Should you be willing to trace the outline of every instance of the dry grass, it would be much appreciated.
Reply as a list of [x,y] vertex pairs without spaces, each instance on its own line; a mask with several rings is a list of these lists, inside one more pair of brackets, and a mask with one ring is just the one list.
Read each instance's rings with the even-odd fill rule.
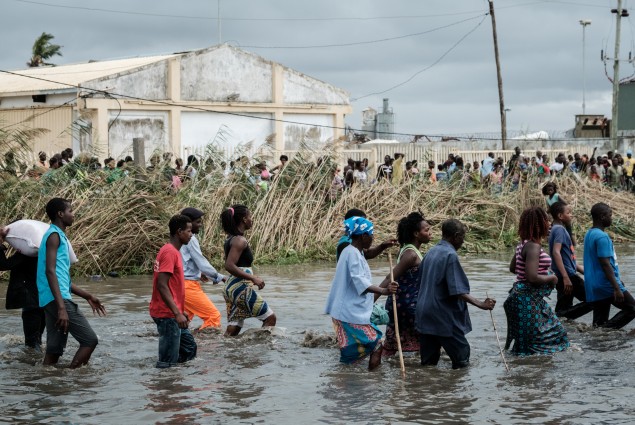
[[[293,262],[315,259],[333,259],[335,244],[340,235],[342,216],[352,207],[363,209],[376,225],[378,241],[395,236],[397,220],[412,211],[420,209],[433,225],[433,236],[440,237],[440,222],[451,217],[461,219],[470,228],[465,247],[472,252],[483,252],[515,244],[518,219],[523,209],[531,205],[545,205],[538,186],[529,185],[515,192],[494,196],[486,189],[462,189],[417,181],[397,187],[386,184],[352,188],[333,201],[326,198],[331,181],[332,161],[326,160],[318,167],[309,164],[306,157],[297,156],[265,193],[257,191],[244,177],[225,180],[219,173],[189,183],[176,194],[169,190],[160,173],[147,175],[143,173],[110,184],[104,183],[102,174],[79,172],[73,176],[61,172],[53,181],[41,182],[29,180],[0,180],[0,224],[21,218],[31,218],[46,221],[43,208],[51,197],[63,197],[73,200],[77,220],[69,230],[69,236],[81,261],[75,268],[78,274],[104,274],[110,271],[125,273],[150,272],[158,249],[168,240],[167,222],[171,216],[187,206],[197,207],[206,212],[203,234],[199,238],[205,254],[212,258],[214,266],[220,266],[224,236],[219,221],[221,211],[233,203],[249,205],[254,217],[254,227],[248,235],[258,262]],[[595,202],[608,202],[614,209],[615,222],[613,230],[618,239],[635,240],[635,197],[630,194],[613,192],[598,184],[566,177],[558,180],[561,196],[574,207],[576,233],[580,237],[590,225],[589,209]]]

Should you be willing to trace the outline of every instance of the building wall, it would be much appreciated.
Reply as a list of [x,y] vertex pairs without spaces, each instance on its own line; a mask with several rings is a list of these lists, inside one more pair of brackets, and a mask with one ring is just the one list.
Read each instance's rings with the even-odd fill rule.
[[[269,138],[278,150],[298,148],[300,140],[325,141],[343,133],[345,115],[352,110],[345,91],[255,55],[227,45],[222,45],[182,55],[178,55],[130,70],[80,83],[87,89],[104,90],[105,93],[90,94],[90,90],[81,90],[73,112],[69,109],[50,123],[43,124],[63,147],[73,146],[104,159],[108,156],[121,157],[131,153],[132,138],[145,137],[147,158],[155,148],[183,155],[184,149],[200,149],[223,128],[226,134],[223,147],[228,153],[237,146],[249,142],[256,147]],[[0,108],[25,108],[33,106],[31,96],[2,98]],[[76,97],[77,91],[65,89],[61,95],[50,94],[47,103],[61,104]],[[82,131],[74,131],[73,119],[80,119]],[[283,120],[300,121],[302,125],[283,123]],[[329,126],[338,128],[321,128],[316,125]],[[70,131],[65,135],[62,130],[68,127]]]
[[41,129],[45,130],[41,135],[34,138],[30,141],[30,145],[33,152],[45,151],[50,155],[72,146],[72,117],[73,111],[71,105],[54,109],[48,107],[44,108],[34,108],[3,110],[0,111],[0,126],[5,127],[11,125],[11,127],[5,128],[5,131],[16,131],[30,129]]
[[345,91],[323,82],[309,77],[296,71],[289,69],[285,69],[283,73],[284,82],[283,87],[283,102],[286,104],[320,104],[343,105],[348,104],[348,95]]
[[252,152],[264,143],[266,136],[274,132],[274,125],[271,119],[273,114],[250,114],[264,119],[260,119],[207,112],[198,112],[182,111],[181,116],[181,152],[174,152],[184,158],[193,153],[202,155],[206,147],[211,144],[217,149],[224,151],[226,158],[234,158],[241,154],[242,150]]
[[[324,143],[334,137],[334,133],[333,129],[328,127],[333,125],[332,116],[327,114],[317,115],[319,114],[302,114],[284,113],[284,120],[289,122],[284,122],[284,144],[286,150],[298,150],[305,146],[314,149],[318,149]],[[308,124],[297,124],[293,122],[302,123]]]
[[229,95],[239,95],[235,102],[239,103],[246,102],[267,103],[272,102],[272,63],[263,59],[232,48],[217,48],[215,49],[207,49],[185,55],[180,59],[180,76],[181,96],[182,100],[191,101],[226,102]]
[[629,134],[632,135],[635,130],[635,81],[627,84],[621,84],[618,101],[618,130],[630,131]]
[[33,102],[32,95],[9,97],[2,97],[0,100],[0,112],[6,111],[4,110],[33,108],[38,109],[43,108],[47,108],[61,105],[67,102],[73,101],[76,97],[76,90],[74,89],[68,93],[54,94],[47,94],[46,101],[45,103]]
[[116,159],[122,159],[128,155],[133,156],[133,138],[143,138],[145,142],[145,157],[148,161],[153,153],[169,151],[168,145],[169,121],[167,112],[153,111],[124,111],[117,117],[118,111],[110,111],[109,147],[108,152],[95,151],[94,154],[101,158],[110,156]]
[[100,90],[105,90],[108,92],[119,93],[134,97],[145,99],[160,100],[168,99],[167,92],[168,70],[168,60],[164,60],[129,71],[116,74],[112,76],[91,81],[81,84],[85,87]]

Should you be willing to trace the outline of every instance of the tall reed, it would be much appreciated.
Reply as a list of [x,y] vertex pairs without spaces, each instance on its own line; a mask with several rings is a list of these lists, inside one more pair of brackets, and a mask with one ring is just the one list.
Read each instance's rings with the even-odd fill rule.
[[[361,208],[375,224],[377,241],[395,237],[397,221],[411,211],[420,210],[433,225],[433,236],[440,238],[440,223],[447,218],[459,218],[469,227],[465,247],[476,254],[515,244],[518,220],[523,208],[534,205],[546,206],[539,187],[533,183],[522,186],[516,191],[494,195],[486,187],[465,188],[457,184],[431,184],[419,178],[395,187],[386,182],[367,186],[356,186],[333,199],[328,196],[333,174],[333,152],[325,151],[319,166],[314,164],[315,155],[297,155],[263,193],[250,183],[243,169],[228,180],[217,170],[185,184],[175,193],[160,170],[150,173],[132,170],[130,176],[108,184],[102,172],[88,172],[80,167],[72,166],[40,181],[9,178],[0,181],[0,225],[22,217],[46,221],[44,206],[51,197],[71,198],[76,214],[76,222],[69,230],[69,236],[80,259],[74,270],[79,274],[104,274],[110,271],[122,273],[151,272],[156,252],[168,239],[167,221],[185,207],[192,206],[205,211],[203,232],[199,237],[204,253],[212,259],[215,266],[221,267],[223,236],[219,221],[220,212],[234,203],[246,204],[253,212],[254,226],[247,236],[259,262],[292,262],[312,260],[329,260],[334,258],[335,244],[341,233],[343,216],[349,208]],[[573,206],[576,221],[575,230],[580,237],[590,225],[589,211],[593,204],[602,201],[614,207],[614,225],[611,230],[619,240],[635,240],[635,196],[624,192],[616,193],[601,185],[572,176],[558,179],[561,196]]]

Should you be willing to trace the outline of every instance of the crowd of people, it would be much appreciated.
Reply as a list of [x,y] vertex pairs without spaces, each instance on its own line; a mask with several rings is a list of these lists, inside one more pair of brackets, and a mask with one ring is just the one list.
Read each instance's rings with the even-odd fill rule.
[[[221,213],[220,224],[228,236],[224,244],[225,260],[224,267],[230,276],[221,275],[203,255],[197,236],[202,226],[203,211],[189,207],[172,217],[168,224],[170,239],[159,251],[154,265],[153,284],[149,312],[157,327],[159,342],[157,368],[166,368],[192,359],[196,356],[197,344],[188,329],[190,321],[195,317],[200,317],[203,323],[198,330],[221,330],[221,314],[200,285],[205,282],[223,283],[223,294],[227,307],[227,321],[226,336],[237,336],[247,319],[253,317],[262,321],[264,326],[276,326],[276,315],[255,289],[262,290],[266,283],[253,272],[254,256],[244,235],[253,225],[251,213],[244,205],[233,205]],[[87,364],[98,343],[97,336],[71,296],[76,295],[87,300],[94,314],[106,316],[106,307],[98,298],[74,284],[71,277],[71,250],[65,230],[74,223],[74,212],[70,201],[60,198],[53,198],[46,204],[46,212],[51,224],[43,237],[36,258],[17,252],[7,258],[4,242],[11,228],[0,228],[0,271],[10,271],[9,284],[7,291],[7,309],[22,309],[22,316],[25,345],[42,353],[42,337],[46,329],[47,338],[43,364],[48,365],[56,364],[64,351],[69,333],[79,342],[79,348],[70,364],[71,369]]]
[[[396,185],[403,183],[443,184],[464,189],[487,187],[495,194],[508,190],[513,191],[527,184],[540,185],[554,177],[565,175],[573,175],[602,183],[616,191],[635,191],[633,172],[635,161],[630,150],[624,155],[611,151],[595,157],[577,153],[567,156],[563,153],[557,154],[553,160],[539,150],[530,155],[523,154],[520,148],[516,147],[508,162],[490,152],[481,161],[466,162],[460,155],[450,154],[446,160],[439,164],[429,160],[425,169],[421,169],[417,159],[407,161],[404,154],[386,155],[383,163],[379,164],[376,171],[371,173],[368,158],[357,161],[349,158],[343,168],[329,160],[332,178],[327,198],[336,199],[346,190],[356,186],[366,186],[386,182]],[[68,148],[48,159],[46,153],[40,151],[38,161],[30,167],[15,159],[13,152],[7,152],[0,167],[0,175],[48,180],[54,176],[56,171],[71,163],[90,172],[98,172],[108,184],[131,174],[137,175],[139,171],[158,174],[166,185],[177,191],[185,182],[202,178],[238,178],[247,182],[259,191],[266,191],[289,163],[288,155],[280,155],[278,164],[272,167],[265,161],[241,156],[232,161],[215,162],[212,158],[200,159],[194,155],[188,155],[186,162],[170,153],[151,155],[148,166],[142,169],[128,156],[118,161],[110,157],[104,160],[103,166],[97,158],[81,154],[75,158],[72,149]],[[321,157],[316,163],[309,164],[312,169],[319,167],[325,162]]]
[[[366,173],[367,161],[349,161],[337,190],[384,181],[397,185],[404,181],[420,181],[435,185],[453,181],[501,186],[507,181],[513,190],[534,174],[548,182],[542,186],[551,221],[544,208],[534,207],[522,212],[518,230],[519,242],[509,266],[516,279],[503,306],[508,319],[506,348],[519,355],[555,353],[569,348],[567,333],[559,318],[574,320],[592,311],[594,326],[620,329],[635,318],[635,300],[622,283],[613,244],[605,230],[612,225],[612,209],[600,202],[590,210],[594,225],[584,236],[584,267],[576,262],[576,238],[572,231],[572,209],[558,193],[553,176],[571,173],[602,181],[615,190],[633,190],[631,151],[624,158],[614,152],[595,158],[575,154],[570,159],[559,153],[552,164],[539,150],[534,157],[523,156],[519,148],[506,164],[491,153],[483,161],[465,165],[460,157],[452,155],[442,164],[428,163],[428,171],[419,172],[417,161],[404,162],[404,155],[386,156],[372,181]],[[470,295],[470,284],[457,253],[463,244],[468,230],[459,220],[450,219],[441,224],[441,241],[423,255],[421,247],[431,241],[430,225],[421,212],[413,212],[402,218],[395,227],[397,238],[373,246],[374,225],[362,210],[348,210],[343,223],[345,232],[337,243],[337,266],[324,311],[331,316],[343,362],[352,363],[368,356],[370,370],[380,365],[382,356],[393,355],[399,345],[406,351],[420,352],[422,365],[437,365],[442,347],[449,356],[455,369],[469,365],[470,347],[465,336],[472,329],[467,304],[489,311],[497,305],[494,299],[479,300]],[[197,344],[187,327],[195,315],[204,321],[199,330],[221,328],[221,314],[204,291],[202,282],[222,283],[227,312],[226,336],[238,335],[246,319],[256,317],[265,326],[276,326],[277,316],[260,294],[266,283],[253,272],[254,256],[244,235],[254,225],[250,210],[241,204],[224,209],[219,222],[227,236],[224,247],[226,277],[217,271],[203,255],[198,238],[205,212],[188,206],[169,221],[170,240],[157,253],[149,311],[159,333],[159,359],[156,367],[170,367],[196,357]],[[75,221],[72,206],[66,199],[54,198],[45,207],[51,223],[35,259],[18,253],[8,258],[3,244],[8,230],[0,228],[0,270],[11,270],[6,307],[21,308],[26,345],[40,351],[45,328],[47,336],[44,364],[56,364],[65,348],[69,332],[81,345],[70,363],[73,368],[87,363],[99,340],[72,298],[73,294],[85,299],[95,314],[106,315],[106,309],[99,299],[72,283],[67,228]],[[172,156],[153,156],[148,170],[164,174],[175,184],[196,178],[203,169],[194,155],[189,157],[185,167],[178,157],[171,169]],[[395,245],[400,247],[395,268],[379,285],[372,285],[368,261]],[[279,165],[271,169],[261,162],[252,167],[257,173],[252,182],[262,189],[285,168],[289,158],[282,156]],[[106,169],[125,177],[128,164],[133,167],[131,157],[117,163],[109,157],[105,162]],[[71,149],[49,159],[51,169],[68,166],[74,158]],[[378,322],[385,314],[376,314],[376,299],[387,294],[385,323]],[[15,162],[5,155],[4,171],[19,172]],[[558,292],[554,312],[545,299],[554,289]],[[621,310],[609,320],[611,305]],[[387,325],[384,341],[378,324]],[[47,158],[42,153],[38,162],[43,168]],[[245,156],[236,161],[251,166]],[[541,245],[548,238],[548,250]],[[397,342],[396,324],[401,332]],[[339,166],[333,170],[337,179]]]
[[489,187],[495,193],[500,193],[505,186],[512,191],[529,181],[540,183],[557,176],[570,173],[603,183],[615,190],[634,191],[633,171],[635,161],[630,150],[626,151],[626,157],[611,151],[604,155],[591,158],[587,155],[577,153],[567,156],[563,153],[558,153],[552,161],[539,150],[533,155],[524,155],[519,147],[515,147],[514,153],[508,161],[489,152],[485,158],[479,161],[467,162],[460,156],[451,153],[444,162],[437,164],[433,161],[428,161],[426,170],[420,170],[417,159],[405,162],[404,154],[396,153],[393,157],[386,155],[383,163],[378,166],[376,173],[370,174],[368,160],[355,161],[349,158],[341,176],[339,167],[335,172],[332,185],[332,195],[355,185],[369,185],[386,181],[396,184],[403,182],[414,181],[426,182],[432,184],[456,184],[461,188],[480,187]]
[[177,190],[186,182],[201,178],[219,177],[223,178],[238,177],[243,177],[258,190],[267,191],[271,181],[276,178],[290,160],[286,155],[280,155],[279,163],[270,169],[265,161],[254,161],[243,155],[228,163],[224,161],[217,163],[211,157],[201,160],[195,155],[189,155],[185,164],[182,158],[174,158],[172,153],[155,154],[150,157],[148,166],[140,167],[130,155],[119,160],[109,157],[104,160],[102,165],[98,158],[84,154],[75,157],[73,149],[68,148],[49,158],[45,152],[39,152],[37,161],[31,166],[17,159],[14,153],[10,151],[4,154],[4,161],[0,161],[0,177],[9,178],[24,178],[55,182],[54,177],[59,172],[70,170],[71,175],[75,175],[79,169],[100,177],[105,183],[111,183],[128,176],[151,175],[159,176],[165,185]]
[[[465,239],[468,230],[459,220],[451,219],[442,222],[440,242],[422,254],[421,245],[431,242],[430,225],[419,211],[411,213],[399,220],[396,231],[398,238],[373,247],[374,226],[363,211],[353,209],[344,216],[345,234],[338,243],[339,258],[325,309],[332,318],[340,351],[340,362],[351,363],[369,357],[369,370],[379,366],[382,356],[393,356],[401,345],[403,351],[420,353],[421,365],[435,365],[440,361],[441,347],[445,350],[454,369],[469,366],[470,346],[465,336],[472,328],[467,304],[484,310],[494,310],[497,301],[489,298],[479,300],[470,295],[470,283],[457,254]],[[612,210],[607,204],[597,203],[591,209],[593,224],[584,237],[584,266],[576,262],[576,239],[571,231],[572,217],[571,207],[561,199],[549,207],[551,221],[543,207],[531,207],[522,212],[518,229],[519,242],[511,259],[509,270],[516,278],[503,305],[507,320],[507,335],[505,348],[517,355],[551,354],[565,350],[570,346],[569,338],[560,318],[575,320],[588,313],[593,313],[593,326],[611,329],[621,329],[635,318],[635,301],[622,282],[613,243],[605,230],[612,225]],[[379,285],[373,285],[367,260],[394,245],[399,245],[399,254],[396,266]],[[388,295],[384,308],[389,312],[387,323],[383,323],[374,303],[382,295]],[[557,301],[554,312],[545,299],[556,289]],[[614,306],[620,311],[609,320],[610,307]],[[387,324],[384,341],[379,324]],[[548,238],[548,251],[541,245]]]
[[[495,309],[496,301],[490,298],[479,300],[471,295],[469,278],[461,265],[458,253],[467,235],[467,227],[454,218],[441,224],[441,240],[423,255],[421,247],[431,241],[431,227],[421,212],[413,212],[400,219],[395,230],[397,237],[373,246],[374,225],[362,210],[352,209],[343,217],[344,234],[337,243],[337,264],[324,312],[331,315],[342,362],[351,364],[369,356],[369,370],[379,366],[383,357],[395,354],[400,346],[405,352],[420,352],[422,365],[437,365],[443,348],[450,358],[453,368],[467,367],[470,357],[470,346],[465,336],[472,328],[467,304],[486,310]],[[561,198],[549,206],[552,221],[542,207],[527,208],[521,215],[518,230],[519,242],[508,268],[516,277],[503,306],[507,319],[506,348],[517,355],[550,354],[568,349],[570,342],[560,318],[574,320],[592,311],[594,326],[619,330],[635,318],[635,300],[622,281],[612,240],[605,231],[612,223],[612,209],[601,202],[590,208],[594,226],[584,236],[584,266],[576,262],[576,239],[571,230],[573,219],[570,206]],[[155,263],[149,312],[159,335],[157,368],[166,368],[194,359],[198,345],[188,328],[195,315],[203,321],[198,331],[221,329],[221,314],[203,289],[202,282],[222,283],[227,315],[225,337],[238,335],[246,319],[257,318],[266,326],[276,326],[277,316],[259,292],[266,284],[253,270],[254,256],[245,235],[253,226],[252,214],[245,205],[232,205],[221,212],[220,224],[227,236],[224,242],[224,267],[229,276],[220,274],[202,254],[198,237],[205,212],[190,206],[169,220],[169,241],[159,250]],[[106,316],[106,307],[98,298],[74,284],[71,277],[71,247],[65,231],[74,223],[73,207],[67,199],[53,198],[45,206],[51,224],[41,241],[37,257],[29,257],[18,252],[8,258],[3,243],[10,229],[0,228],[0,270],[11,271],[7,293],[7,308],[21,308],[26,345],[41,352],[43,332],[47,333],[44,365],[56,364],[64,352],[69,332],[80,344],[69,366],[73,368],[87,364],[98,343],[97,336],[73,299],[73,295],[86,299],[94,314]],[[368,260],[395,246],[400,247],[396,266],[379,285],[373,285]],[[554,312],[545,299],[556,289],[557,301]],[[388,295],[383,315],[377,300],[381,295]],[[617,307],[620,311],[609,320],[611,306]],[[386,338],[382,339],[381,324],[386,324]],[[548,237],[548,250],[541,246]]]

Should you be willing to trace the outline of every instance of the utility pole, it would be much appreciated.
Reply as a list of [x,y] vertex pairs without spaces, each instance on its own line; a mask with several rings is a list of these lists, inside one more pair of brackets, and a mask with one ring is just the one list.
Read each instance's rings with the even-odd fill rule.
[[585,99],[586,87],[585,64],[585,31],[587,26],[591,24],[591,20],[581,20],[579,21],[582,26],[583,31],[582,44],[582,68],[583,88],[582,111],[583,115],[587,114],[586,113],[586,104]]
[[494,8],[493,0],[489,0],[489,10],[492,22],[495,56],[498,83],[500,116],[501,120],[501,133],[502,149],[505,150],[506,146],[507,133],[506,128],[506,121],[504,101],[502,77],[501,72],[499,55]]
[[612,9],[611,12],[616,14],[616,36],[614,56],[613,91],[612,103],[611,132],[611,139],[614,151],[618,149],[618,108],[619,86],[620,79],[619,76],[619,56],[621,32],[621,17],[628,17],[628,11],[622,8],[622,0],[617,0],[617,9]]

